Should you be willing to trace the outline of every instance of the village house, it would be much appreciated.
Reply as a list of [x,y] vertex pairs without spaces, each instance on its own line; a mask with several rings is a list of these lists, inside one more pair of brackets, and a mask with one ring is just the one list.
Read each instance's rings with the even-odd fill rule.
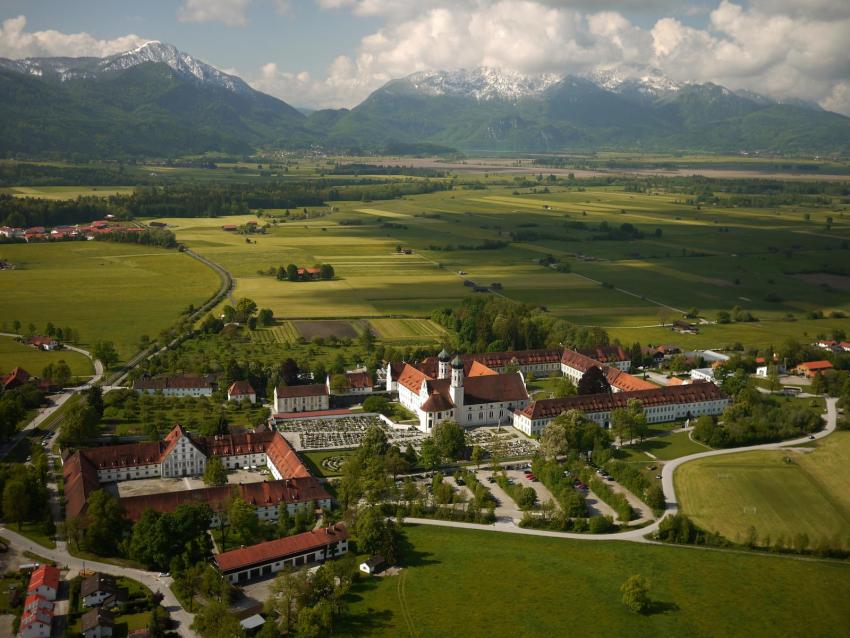
[[60,578],[60,570],[52,565],[42,565],[31,573],[28,589],[28,593],[32,595],[38,595],[50,601],[55,601],[58,593]]
[[477,361],[472,362],[466,374],[463,360],[457,355],[450,363],[450,356],[444,349],[438,357],[439,363],[436,379],[421,370],[410,365],[405,366],[398,381],[399,402],[415,413],[419,420],[419,429],[428,434],[437,423],[447,420],[454,420],[463,427],[473,427],[509,421],[513,410],[527,406],[529,399],[522,374],[518,372],[500,374]]
[[225,512],[234,493],[255,506],[259,520],[277,521],[282,504],[290,514],[311,506],[327,509],[331,508],[331,496],[309,472],[288,442],[279,433],[270,431],[203,437],[194,437],[178,425],[160,442],[136,443],[79,450],[67,458],[62,468],[65,481],[66,517],[74,518],[84,513],[89,495],[104,483],[162,476],[171,478],[202,475],[209,458],[214,456],[220,458],[225,468],[266,467],[275,480],[124,497],[119,500],[130,521],[137,521],[148,508],[162,513],[174,511],[181,503],[206,502],[214,512],[213,524],[217,524],[219,512]]
[[0,377],[0,383],[4,390],[11,390],[29,383],[32,378],[28,372],[22,368],[16,367],[7,375]]
[[824,360],[799,363],[792,371],[796,374],[801,375],[807,378],[813,378],[822,373],[834,370],[831,362]]
[[170,377],[144,377],[134,380],[132,389],[141,394],[155,394],[160,393],[164,396],[175,397],[194,396],[211,396],[215,388],[215,375],[205,375],[201,376],[188,374],[182,374]]
[[[339,394],[348,395],[354,395],[369,394],[373,392],[373,386],[371,374],[365,371],[360,372],[348,372],[344,373],[346,384],[345,389]],[[329,394],[331,391],[331,375],[328,375],[326,381]]]
[[116,603],[126,601],[128,597],[128,590],[125,588],[118,588],[115,577],[110,575],[97,572],[82,580],[80,588],[80,596],[84,607],[94,607],[99,606],[105,603]]
[[25,600],[21,617],[19,628],[19,635],[23,638],[49,638],[51,634],[53,616],[54,612],[54,603],[40,595],[34,594],[29,594]]
[[527,435],[539,435],[552,419],[567,411],[577,410],[602,427],[609,428],[612,410],[627,407],[629,399],[638,399],[641,403],[648,423],[666,422],[705,415],[715,416],[720,415],[729,403],[729,398],[713,383],[696,382],[686,385],[657,387],[653,390],[587,395],[575,395],[559,399],[547,399],[535,401],[524,409],[514,411],[513,426]]
[[240,584],[279,572],[287,568],[294,568],[339,557],[348,552],[348,532],[343,522],[326,527],[217,554],[214,559],[219,569],[228,581],[233,584]]
[[109,638],[113,635],[114,623],[114,618],[112,614],[102,608],[95,608],[85,613],[81,618],[81,631],[84,638]]
[[227,394],[228,401],[241,401],[247,399],[253,404],[256,403],[256,393],[249,381],[244,380],[242,381],[234,381],[228,389]]
[[284,413],[329,410],[329,389],[326,383],[319,384],[284,386],[277,386],[274,391],[274,413]]

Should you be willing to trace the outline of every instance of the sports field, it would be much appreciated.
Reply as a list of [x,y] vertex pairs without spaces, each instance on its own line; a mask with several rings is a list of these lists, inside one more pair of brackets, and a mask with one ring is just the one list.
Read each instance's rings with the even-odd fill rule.
[[[286,221],[278,215],[266,234],[246,237],[220,230],[223,224],[239,224],[255,217],[225,217],[213,219],[166,219],[181,241],[225,266],[237,278],[237,296],[247,295],[282,318],[375,318],[389,315],[424,319],[434,310],[475,294],[464,279],[482,286],[501,284],[494,294],[538,305],[579,325],[600,325],[625,342],[680,343],[689,347],[718,347],[738,341],[760,347],[790,336],[802,338],[849,325],[848,319],[807,320],[806,315],[813,310],[850,312],[850,300],[841,277],[824,278],[816,273],[841,270],[849,256],[850,222],[838,214],[826,229],[827,209],[799,207],[751,208],[721,205],[699,208],[676,193],[656,192],[632,193],[613,187],[551,187],[548,194],[493,186],[481,189],[448,191],[377,202],[334,202],[334,209],[316,207],[307,221]],[[762,320],[754,324],[702,325],[699,336],[681,336],[663,327],[694,306],[709,320],[738,305]],[[336,270],[336,281],[289,283],[257,272],[288,264],[331,263]],[[604,222],[610,230],[629,223],[638,233],[625,238],[599,228]],[[567,274],[538,263],[548,256],[571,266]],[[377,325],[376,330],[389,336],[395,328]],[[796,274],[802,271],[813,273],[807,281]]]
[[837,538],[844,544],[850,541],[850,432],[837,432],[817,442],[814,448],[783,451],[757,451],[702,459],[682,465],[675,474],[676,490],[681,509],[700,526],[719,533],[731,540],[743,540],[753,526],[762,542],[768,534],[774,543],[781,534],[788,542],[798,534],[807,534],[813,544],[821,540]]
[[0,258],[16,263],[17,269],[0,271],[0,297],[3,301],[3,317],[10,322],[17,319],[25,326],[32,322],[39,330],[48,322],[72,328],[80,337],[83,347],[98,340],[112,340],[122,357],[132,356],[143,333],[155,339],[160,331],[174,323],[181,312],[191,304],[198,306],[211,296],[219,286],[219,277],[205,265],[177,251],[113,242],[90,241],[41,244],[13,244],[0,247]]
[[[836,592],[844,591],[850,579],[850,565],[808,562],[772,556],[734,554],[683,547],[653,546],[629,543],[576,541],[491,532],[424,526],[405,526],[407,567],[398,576],[369,578],[355,586],[349,598],[350,614],[338,633],[343,636],[468,637],[647,636],[847,636],[850,612]],[[638,616],[622,606],[619,586],[634,573],[650,579],[654,613]]]
[[90,377],[94,372],[91,361],[82,354],[70,350],[50,351],[38,350],[30,346],[18,342],[14,339],[9,337],[0,337],[0,374],[7,372],[16,367],[21,367],[32,375],[40,376],[43,369],[50,364],[64,360],[69,366],[74,377],[85,378]]

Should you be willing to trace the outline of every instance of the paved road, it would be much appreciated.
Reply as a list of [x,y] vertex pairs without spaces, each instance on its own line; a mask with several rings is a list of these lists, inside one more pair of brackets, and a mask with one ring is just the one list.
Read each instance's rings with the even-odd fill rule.
[[[94,358],[90,352],[75,346],[65,344],[64,348],[82,354],[93,361],[95,375],[82,385],[66,389],[58,394],[51,395],[51,404],[47,407],[39,409],[38,414],[25,426],[19,431],[13,439],[0,446],[0,459],[4,458],[20,441],[29,431],[37,428],[48,419],[75,394],[82,392],[99,383],[103,377],[104,368],[100,360]],[[0,333],[1,336],[17,338],[21,336],[13,333]]]
[[65,567],[72,572],[78,572],[84,569],[92,570],[129,578],[141,582],[154,592],[160,591],[164,597],[163,604],[169,611],[173,620],[179,624],[177,630],[182,637],[193,638],[197,635],[190,629],[194,616],[185,611],[169,588],[172,579],[167,577],[159,578],[157,573],[76,558],[67,553],[67,549],[64,542],[58,541],[56,549],[52,550],[44,547],[20,535],[8,528],[2,527],[2,534],[18,549],[22,551],[29,551],[54,561],[59,565]]

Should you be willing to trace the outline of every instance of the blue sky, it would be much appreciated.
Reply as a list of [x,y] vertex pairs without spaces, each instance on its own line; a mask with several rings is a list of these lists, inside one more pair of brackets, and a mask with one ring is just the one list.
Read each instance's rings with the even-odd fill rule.
[[635,76],[649,65],[678,81],[712,81],[734,89],[749,89],[780,98],[797,97],[816,101],[826,108],[850,114],[850,3],[846,0],[473,0],[109,0],[0,0],[0,56],[105,55],[134,47],[148,38],[167,42],[219,68],[239,75],[256,87],[299,106],[353,106],[386,81],[417,71],[480,66],[504,67],[525,73],[586,73],[601,68]]

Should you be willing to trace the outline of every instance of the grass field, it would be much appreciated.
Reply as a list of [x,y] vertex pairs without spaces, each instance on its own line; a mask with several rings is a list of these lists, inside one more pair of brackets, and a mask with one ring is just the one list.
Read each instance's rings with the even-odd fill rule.
[[[344,462],[353,452],[352,450],[340,449],[335,450],[302,452],[301,455],[313,475],[324,477],[333,477],[341,475],[341,470],[323,465],[324,459],[333,459]],[[338,462],[333,465],[339,465]]]
[[87,378],[94,374],[93,365],[89,359],[80,353],[69,350],[49,351],[38,350],[30,346],[17,342],[14,338],[6,337],[0,337],[0,371],[7,372],[18,365],[33,375],[40,376],[42,371],[47,365],[63,360],[70,366],[72,375],[81,378]]
[[[552,313],[582,325],[600,325],[625,342],[680,342],[685,346],[718,346],[739,342],[762,346],[792,336],[800,338],[848,326],[848,319],[805,320],[811,310],[850,312],[850,298],[835,279],[812,285],[793,273],[835,270],[846,262],[850,223],[839,215],[827,231],[825,222],[829,209],[814,207],[745,208],[686,204],[682,195],[661,190],[636,194],[613,187],[551,187],[548,194],[490,186],[482,190],[454,190],[379,202],[334,202],[334,207],[310,210],[321,215],[302,221],[273,222],[266,235],[254,235],[249,245],[242,236],[221,231],[222,224],[247,222],[248,216],[207,219],[167,219],[181,241],[228,268],[237,279],[237,296],[247,295],[282,318],[374,318],[388,315],[425,319],[436,308],[455,304],[472,293],[462,279],[482,284],[500,283],[505,297],[544,306]],[[709,320],[738,304],[762,320],[756,324],[706,325],[698,336],[681,336],[654,325],[675,320],[679,311],[696,307]],[[303,264],[332,263],[337,280],[303,283],[282,282],[257,272],[289,263]],[[601,222],[614,229],[627,222],[639,230],[641,237],[626,241],[599,236]],[[548,255],[571,264],[573,273],[560,273],[537,262]],[[422,328],[377,324],[375,330],[389,338]],[[510,242],[496,249],[481,249],[486,240]],[[411,255],[397,252],[397,246],[411,249]],[[783,321],[790,312],[798,321]]]
[[[405,526],[407,566],[399,576],[367,579],[354,587],[350,600],[350,615],[338,632],[343,636],[480,637],[631,636],[847,636],[850,611],[833,593],[844,589],[850,578],[850,566],[843,564],[813,563],[770,556],[730,554],[696,549],[609,542],[588,542],[426,526]],[[625,610],[618,589],[627,577],[639,573],[650,580],[654,614],[638,615]]]
[[836,537],[843,543],[850,541],[850,464],[850,432],[837,432],[819,441],[811,451],[755,451],[698,460],[681,466],[675,475],[676,489],[681,509],[699,525],[733,540],[745,538],[751,525],[762,540],[769,535],[774,542],[780,534],[789,540],[798,534],[807,534],[812,543]]
[[131,186],[113,186],[99,187],[77,186],[45,186],[33,187],[18,186],[0,190],[11,194],[17,197],[29,197],[54,200],[74,199],[78,197],[106,197],[131,193],[136,189]]
[[199,305],[214,293],[219,285],[219,277],[203,264],[177,251],[109,242],[92,241],[49,244],[16,244],[0,246],[0,257],[18,265],[18,269],[0,271],[0,297],[3,301],[3,321],[20,320],[25,327],[31,322],[40,330],[48,321],[62,327],[69,326],[79,334],[83,347],[98,340],[112,340],[123,358],[134,353],[140,336],[144,333],[155,339],[160,331],[174,323],[181,312],[190,304]]
[[669,460],[696,453],[706,451],[708,447],[690,439],[688,432],[678,432],[663,436],[656,436],[632,447],[633,449],[650,453],[660,460]]
[[401,319],[370,319],[369,323],[379,338],[385,341],[426,340],[438,340],[447,335],[446,331],[439,325],[428,319]]

